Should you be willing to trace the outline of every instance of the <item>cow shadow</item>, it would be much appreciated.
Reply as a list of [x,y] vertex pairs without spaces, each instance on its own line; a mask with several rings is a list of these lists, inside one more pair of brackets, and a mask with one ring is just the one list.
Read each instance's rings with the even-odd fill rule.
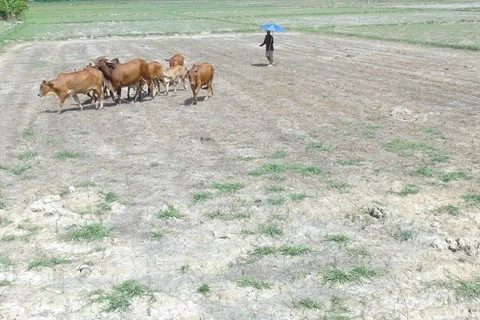
[[255,64],[251,64],[251,66],[258,67],[266,67],[270,64],[266,63],[253,63]]
[[[70,106],[66,106],[64,105],[61,113],[70,112],[76,112],[89,111],[93,110],[93,111],[97,110],[98,111],[95,107],[95,103],[89,103],[83,102],[83,111],[77,104],[73,104]],[[114,102],[110,101],[104,101],[103,108],[108,108],[117,106],[118,105]],[[57,113],[58,111],[58,106],[54,106],[56,107],[52,109],[45,110],[44,113]]]
[[[191,97],[185,100],[184,101],[183,105],[188,106],[193,105],[193,97]],[[197,99],[197,103],[205,101],[206,96],[198,96]],[[212,97],[211,95],[210,100]]]

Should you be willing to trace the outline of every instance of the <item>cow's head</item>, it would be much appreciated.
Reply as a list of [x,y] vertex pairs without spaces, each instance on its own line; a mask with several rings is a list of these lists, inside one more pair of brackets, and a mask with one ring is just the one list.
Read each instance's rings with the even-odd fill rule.
[[49,81],[43,80],[40,86],[40,90],[39,91],[38,96],[41,97],[49,95],[55,94],[53,90],[53,85],[51,81]]
[[190,68],[192,69],[188,70],[187,74],[190,84],[193,89],[193,86],[194,88],[198,78],[198,72],[200,68],[200,66],[195,64]]

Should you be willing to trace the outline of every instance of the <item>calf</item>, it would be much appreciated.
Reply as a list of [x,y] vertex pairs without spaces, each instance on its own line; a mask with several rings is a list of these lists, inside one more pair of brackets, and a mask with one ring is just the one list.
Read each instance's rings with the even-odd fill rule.
[[187,71],[186,68],[180,65],[176,65],[168,69],[163,72],[166,91],[166,95],[168,95],[170,82],[173,82],[174,88],[174,92],[176,92],[176,86],[179,80],[183,81],[184,89],[187,89],[186,82]]
[[179,66],[184,66],[184,59],[183,55],[179,54],[176,54],[169,59],[164,59],[169,62],[169,67],[171,68],[174,66],[181,65]]
[[194,64],[188,72],[188,76],[190,84],[193,94],[193,104],[195,105],[197,102],[197,96],[200,89],[206,84],[207,94],[204,100],[208,100],[210,91],[213,97],[213,89],[212,84],[214,73],[214,68],[210,63],[206,62],[198,65]]
[[[122,87],[127,87],[133,85],[137,85],[137,92],[140,92],[142,84],[146,82],[152,94],[152,98],[154,98],[155,94],[152,78],[149,71],[149,65],[145,60],[137,58],[124,63],[109,62],[105,57],[99,57],[93,64],[102,72],[111,91],[116,91],[118,98],[117,103],[121,103],[121,93]],[[140,94],[140,100],[142,100],[142,96]]]
[[73,97],[83,111],[83,107],[78,98],[77,94],[80,93],[86,94],[92,91],[100,98],[95,103],[96,110],[98,107],[98,102],[100,102],[100,108],[103,108],[103,99],[104,101],[103,87],[104,77],[101,71],[91,68],[90,69],[66,73],[60,73],[57,78],[50,81],[43,80],[41,84],[38,96],[41,97],[51,95],[56,95],[60,100],[58,114],[62,112],[63,105],[66,98]]

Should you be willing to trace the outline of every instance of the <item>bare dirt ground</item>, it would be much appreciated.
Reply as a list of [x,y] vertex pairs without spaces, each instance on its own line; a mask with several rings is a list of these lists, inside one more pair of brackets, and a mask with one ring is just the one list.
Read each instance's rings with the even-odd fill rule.
[[[266,67],[261,34],[242,34],[23,43],[9,47],[0,60],[1,137],[0,142],[0,319],[480,319],[480,301],[462,295],[461,281],[475,281],[479,275],[480,210],[478,203],[480,173],[479,53],[354,39],[288,33],[276,35],[276,66]],[[204,102],[202,89],[198,105],[191,105],[191,91],[183,89],[136,103],[125,101],[119,106],[108,100],[103,110],[96,110],[87,102],[83,112],[69,98],[61,115],[56,114],[58,99],[36,97],[42,79],[54,79],[59,72],[79,69],[98,56],[118,57],[123,61],[136,57],[162,61],[178,52],[185,54],[187,67],[207,60],[215,66],[214,97]],[[115,287],[131,279],[148,287],[150,292],[131,299],[127,308],[108,311]],[[91,223],[98,223],[111,231],[103,240],[73,240],[65,235]],[[351,280],[360,267],[371,272]],[[175,210],[177,217],[159,217]]]

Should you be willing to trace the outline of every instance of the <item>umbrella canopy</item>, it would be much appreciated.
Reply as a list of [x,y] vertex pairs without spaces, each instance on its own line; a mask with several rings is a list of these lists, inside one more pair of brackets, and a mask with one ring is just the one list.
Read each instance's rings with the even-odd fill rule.
[[279,32],[285,32],[285,29],[282,27],[274,23],[269,23],[271,24],[266,24],[262,26],[261,25],[261,29],[268,31]]

